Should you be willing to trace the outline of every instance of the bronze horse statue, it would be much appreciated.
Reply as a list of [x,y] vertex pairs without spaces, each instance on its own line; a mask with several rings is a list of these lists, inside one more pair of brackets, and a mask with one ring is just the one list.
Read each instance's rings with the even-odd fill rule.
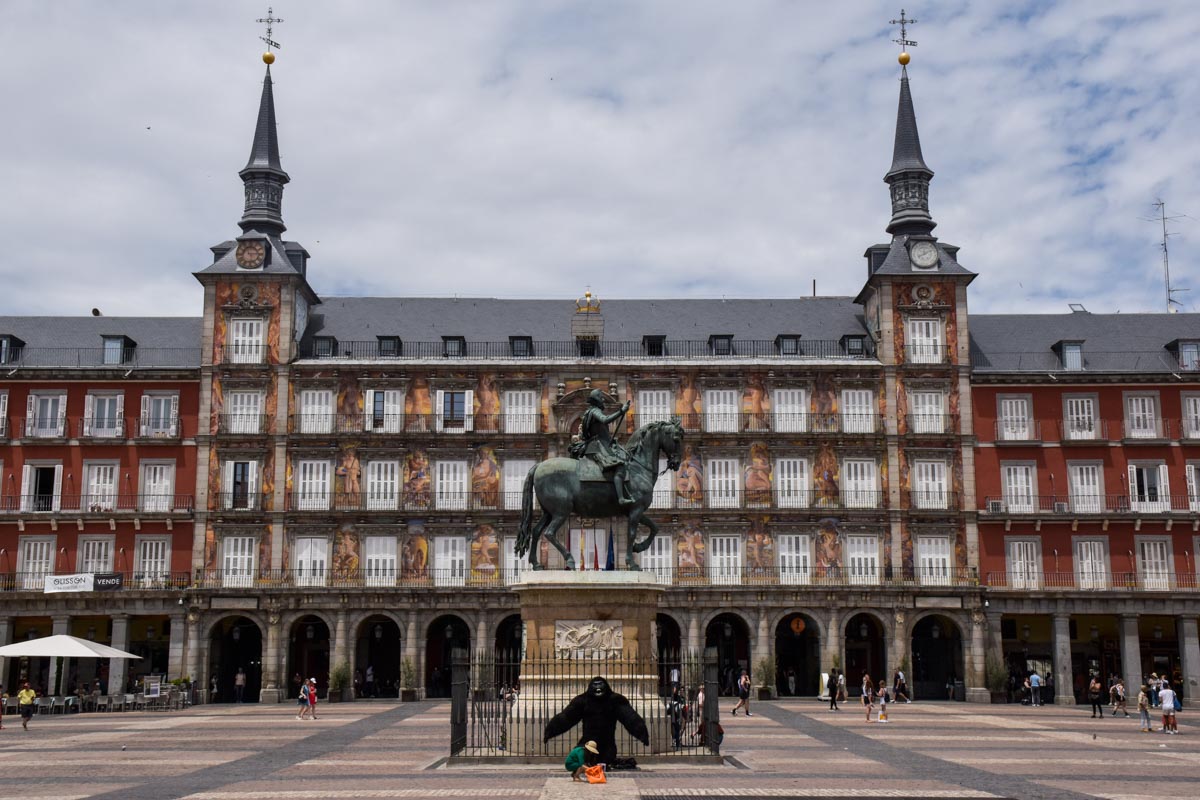
[[[625,508],[618,504],[616,491],[611,481],[582,482],[577,475],[577,459],[559,457],[545,460],[532,467],[524,482],[520,526],[516,546],[517,555],[522,558],[528,551],[530,567],[537,570],[546,568],[538,560],[538,541],[544,535],[563,556],[568,570],[575,569],[575,559],[558,539],[557,532],[571,514],[588,517],[627,516],[628,540],[625,566],[631,570],[640,570],[633,554],[646,550],[658,532],[658,526],[644,514],[652,502],[654,486],[659,475],[657,465],[660,452],[667,457],[667,469],[678,470],[683,430],[679,420],[654,422],[640,428],[632,434],[626,444],[630,459],[626,468],[626,488],[634,502]],[[543,514],[535,526],[533,522],[533,499],[535,493]],[[635,541],[638,524],[644,524],[651,533],[641,541]]]

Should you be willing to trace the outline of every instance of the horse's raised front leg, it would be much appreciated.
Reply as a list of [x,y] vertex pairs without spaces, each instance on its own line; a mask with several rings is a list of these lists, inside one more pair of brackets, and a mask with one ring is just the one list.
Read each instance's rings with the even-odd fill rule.
[[575,562],[569,550],[560,542],[557,534],[562,525],[566,522],[567,518],[566,516],[559,517],[555,516],[552,520],[544,535],[547,539],[563,556],[566,570],[575,570]]
[[628,517],[628,524],[627,549],[625,562],[627,570],[638,571],[642,570],[634,557],[634,553],[639,552],[635,547],[638,525],[642,523],[651,524],[649,520],[643,517],[645,510],[644,508],[634,508],[630,513]]
[[529,557],[529,561],[531,569],[536,570],[541,570],[545,569],[545,565],[541,564],[539,560],[539,542],[551,520],[551,516],[548,512],[544,512],[535,525],[532,533]]
[[659,529],[656,523],[650,517],[642,517],[639,521],[650,529],[650,534],[640,542],[634,543],[631,536],[630,545],[632,552],[638,553],[647,550],[654,539],[659,533]]

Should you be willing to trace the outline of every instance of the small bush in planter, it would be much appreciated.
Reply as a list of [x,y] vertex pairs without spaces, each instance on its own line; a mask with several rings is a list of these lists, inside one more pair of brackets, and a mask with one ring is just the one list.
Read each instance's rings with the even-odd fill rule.
[[401,679],[400,698],[402,701],[411,702],[417,700],[416,679],[416,672],[412,660],[408,658],[404,658],[401,663]]
[[350,667],[347,662],[343,661],[334,665],[330,672],[328,699],[331,702],[343,701],[348,699],[347,692],[350,688],[352,679]]
[[985,678],[986,684],[992,696],[992,703],[1004,702],[1007,698],[1007,691],[1009,675],[1003,663],[988,657],[985,661]]
[[776,666],[774,660],[768,657],[764,657],[759,660],[756,668],[758,687],[758,699],[763,700],[769,700],[776,680]]

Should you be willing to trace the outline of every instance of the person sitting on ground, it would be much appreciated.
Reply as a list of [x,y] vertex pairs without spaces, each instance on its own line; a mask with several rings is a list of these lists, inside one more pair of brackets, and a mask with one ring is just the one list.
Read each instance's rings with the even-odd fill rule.
[[570,751],[565,760],[564,765],[567,771],[571,773],[572,780],[576,782],[583,782],[582,775],[587,767],[596,764],[599,751],[595,741],[589,740],[581,746],[577,746]]

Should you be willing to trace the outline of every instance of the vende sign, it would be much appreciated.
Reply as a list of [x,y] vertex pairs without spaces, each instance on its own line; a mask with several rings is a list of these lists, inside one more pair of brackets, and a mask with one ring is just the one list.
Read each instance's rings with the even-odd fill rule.
[[123,575],[119,573],[84,573],[80,574],[45,576],[44,593],[108,591],[115,591],[123,588]]

